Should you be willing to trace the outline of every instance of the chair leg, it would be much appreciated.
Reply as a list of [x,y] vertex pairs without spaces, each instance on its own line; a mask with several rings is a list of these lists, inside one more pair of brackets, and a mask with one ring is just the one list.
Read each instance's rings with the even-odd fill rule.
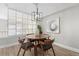
[[46,55],[48,55],[48,49],[46,52]]
[[20,48],[17,55],[18,56],[21,50],[21,46]]
[[43,56],[44,56],[44,51],[42,45],[41,48]]
[[55,57],[56,55],[52,44],[52,50]]
[[24,56],[26,51],[27,50],[24,50],[23,55]]
[[30,51],[31,53],[31,49],[30,47]]
[[45,52],[46,51],[42,51],[43,57]]

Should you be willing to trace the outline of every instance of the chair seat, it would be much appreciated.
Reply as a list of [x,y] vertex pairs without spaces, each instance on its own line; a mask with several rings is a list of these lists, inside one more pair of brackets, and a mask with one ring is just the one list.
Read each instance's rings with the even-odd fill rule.
[[43,45],[43,50],[47,50],[51,48],[53,46],[51,45]]
[[27,49],[34,46],[34,44],[30,42],[25,42],[27,43],[23,43],[21,47],[21,48],[26,49]]

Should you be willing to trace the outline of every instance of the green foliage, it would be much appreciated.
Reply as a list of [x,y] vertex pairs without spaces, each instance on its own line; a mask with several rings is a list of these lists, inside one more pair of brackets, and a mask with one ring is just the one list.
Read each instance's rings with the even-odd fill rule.
[[42,27],[39,25],[37,25],[38,31],[39,29],[39,34],[42,34]]

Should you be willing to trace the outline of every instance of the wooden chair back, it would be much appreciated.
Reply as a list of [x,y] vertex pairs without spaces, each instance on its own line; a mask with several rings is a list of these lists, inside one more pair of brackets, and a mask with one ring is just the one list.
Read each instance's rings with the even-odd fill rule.
[[44,44],[52,44],[55,40],[56,39],[50,40],[52,39],[46,39],[45,41],[44,39]]
[[25,38],[21,39],[20,40],[20,36],[18,42],[21,44],[23,44],[25,40]]

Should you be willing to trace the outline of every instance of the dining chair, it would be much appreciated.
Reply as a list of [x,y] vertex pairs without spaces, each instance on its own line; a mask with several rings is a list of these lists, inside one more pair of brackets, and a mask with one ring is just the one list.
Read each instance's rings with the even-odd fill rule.
[[52,44],[53,43],[55,39],[51,40],[52,39],[48,39],[44,40],[44,42],[42,41],[40,41],[40,46],[42,50],[43,56],[44,54],[44,52],[46,52],[51,48],[53,52],[54,56],[56,55]]
[[26,50],[30,49],[35,45],[33,43],[29,42],[24,42],[25,40],[25,38],[21,39],[20,38],[19,36],[19,40],[18,40],[20,44],[20,46],[17,56],[20,54],[21,49],[23,49],[24,50],[23,55],[24,57]]

